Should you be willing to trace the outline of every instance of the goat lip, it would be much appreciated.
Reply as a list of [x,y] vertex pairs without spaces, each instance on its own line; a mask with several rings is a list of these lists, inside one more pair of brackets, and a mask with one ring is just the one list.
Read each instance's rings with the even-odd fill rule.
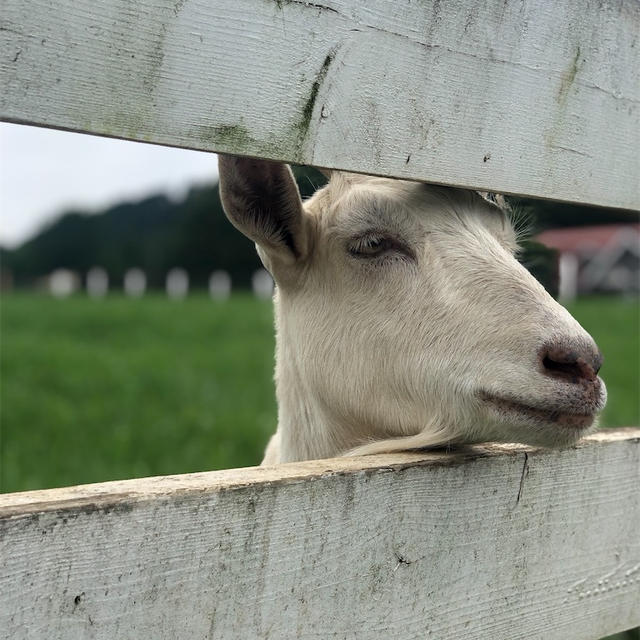
[[580,413],[568,408],[546,407],[533,406],[516,400],[491,394],[483,391],[479,396],[502,414],[516,414],[527,417],[537,423],[552,424],[556,426],[579,430],[587,429],[594,423],[596,412],[590,412]]

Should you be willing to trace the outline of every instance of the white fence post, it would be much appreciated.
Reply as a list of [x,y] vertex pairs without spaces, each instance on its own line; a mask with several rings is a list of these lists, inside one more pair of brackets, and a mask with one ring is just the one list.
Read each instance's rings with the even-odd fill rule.
[[131,268],[125,273],[124,280],[124,290],[126,294],[131,297],[140,297],[144,295],[146,288],[146,275],[140,268]]
[[211,297],[215,300],[224,300],[228,299],[231,293],[231,278],[228,272],[221,270],[216,270],[211,275],[209,279],[209,292]]
[[77,274],[67,269],[57,269],[50,274],[48,278],[48,287],[49,291],[54,297],[65,298],[73,294],[79,287],[79,278]]
[[187,272],[181,268],[173,268],[168,272],[166,280],[166,291],[169,298],[176,300],[181,300],[187,295],[189,287],[189,278]]
[[91,297],[98,298],[103,297],[107,294],[109,286],[109,279],[106,270],[100,267],[93,267],[87,272],[86,281],[86,286],[87,292]]
[[569,252],[561,252],[559,259],[559,287],[558,298],[563,302],[571,302],[576,298],[578,290],[578,276],[579,262],[577,256]]
[[252,289],[255,295],[258,299],[265,300],[271,299],[273,295],[274,285],[273,279],[269,273],[264,269],[258,269],[252,276]]

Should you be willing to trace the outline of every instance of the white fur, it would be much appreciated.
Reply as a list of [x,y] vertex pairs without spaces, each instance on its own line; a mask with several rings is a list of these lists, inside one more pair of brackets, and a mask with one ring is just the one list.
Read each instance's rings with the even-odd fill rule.
[[[483,400],[482,393],[503,396],[533,407],[577,413],[597,412],[605,403],[604,384],[589,405],[577,387],[545,375],[540,363],[540,347],[553,341],[595,351],[594,342],[566,310],[554,301],[513,255],[517,248],[513,228],[505,212],[474,192],[335,172],[328,184],[304,204],[298,231],[304,251],[296,260],[284,259],[282,249],[272,249],[273,228],[266,243],[254,232],[261,258],[276,280],[275,307],[277,343],[275,376],[278,404],[278,428],[266,451],[264,464],[356,454],[385,452],[460,442],[517,441],[540,445],[565,445],[576,441],[585,431],[506,414]],[[394,251],[373,260],[350,254],[350,246],[373,229],[403,240],[413,257]],[[240,229],[246,222],[234,220],[229,192],[222,183],[233,173],[221,166],[221,189],[227,212]]]

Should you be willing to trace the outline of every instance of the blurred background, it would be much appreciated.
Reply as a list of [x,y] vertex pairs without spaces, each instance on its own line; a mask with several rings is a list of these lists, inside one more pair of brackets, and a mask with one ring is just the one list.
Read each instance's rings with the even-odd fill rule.
[[[262,269],[252,244],[226,221],[218,197],[215,155],[6,124],[0,126],[0,279],[1,293],[0,316],[0,490],[7,492],[152,475],[180,473],[259,464],[266,441],[277,425],[272,377],[274,344],[270,278]],[[640,310],[640,223],[633,213],[513,199],[512,204],[531,233],[520,259],[593,335],[606,356],[602,373],[609,390],[609,402],[603,418],[603,427],[640,425]],[[295,168],[302,196],[309,196],[325,179],[312,169]]]

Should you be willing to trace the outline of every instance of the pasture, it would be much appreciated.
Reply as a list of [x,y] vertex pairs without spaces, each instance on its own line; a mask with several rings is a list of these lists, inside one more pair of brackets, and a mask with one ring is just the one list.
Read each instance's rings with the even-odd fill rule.
[[[277,424],[272,374],[274,341],[271,305],[239,293],[226,302],[213,302],[203,295],[193,295],[178,303],[159,295],[133,300],[114,295],[99,301],[80,296],[62,301],[35,294],[4,294],[1,307],[2,336],[1,359],[1,490],[7,492],[153,475],[172,474],[259,464],[265,443]],[[602,373],[609,389],[609,401],[602,423],[607,427],[635,425],[640,422],[638,391],[640,387],[640,309],[636,301],[597,298],[580,300],[570,306],[570,311],[595,338],[606,357]]]

